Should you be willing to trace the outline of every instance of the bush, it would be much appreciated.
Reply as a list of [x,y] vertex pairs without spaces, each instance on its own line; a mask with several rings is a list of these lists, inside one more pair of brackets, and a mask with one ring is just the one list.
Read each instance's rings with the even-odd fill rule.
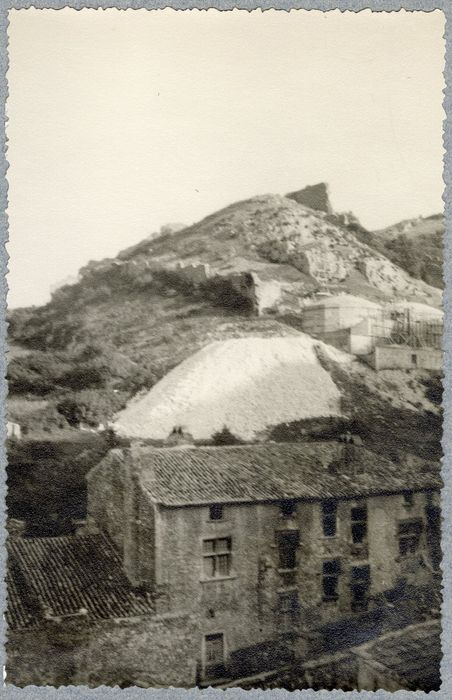
[[440,375],[433,375],[433,376],[423,380],[423,384],[426,388],[425,395],[430,401],[436,405],[441,406],[443,398],[443,388],[442,379]]
[[243,444],[243,441],[233,434],[227,426],[224,426],[221,431],[218,431],[212,435],[212,441],[215,446],[234,445]]
[[9,384],[9,391],[13,394],[19,394],[28,393],[42,396],[51,392],[64,374],[69,370],[70,364],[59,354],[37,351],[26,355],[15,358],[8,365],[7,377]]
[[109,374],[109,368],[101,365],[87,364],[73,367],[58,380],[58,384],[77,390],[81,390],[91,388],[104,388]]
[[57,407],[58,412],[65,417],[69,425],[76,427],[82,423],[95,427],[102,423],[106,424],[113,416],[118,411],[124,407],[127,396],[123,393],[112,390],[96,391],[91,389],[87,389],[75,393],[66,395],[58,402]]

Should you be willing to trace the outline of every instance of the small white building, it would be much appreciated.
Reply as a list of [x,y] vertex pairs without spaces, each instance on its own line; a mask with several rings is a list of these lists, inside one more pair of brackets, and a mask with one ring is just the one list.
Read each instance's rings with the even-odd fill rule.
[[352,327],[365,319],[382,317],[382,306],[365,298],[347,294],[339,294],[316,301],[303,309],[302,325],[303,331],[314,337]]
[[323,298],[304,308],[302,319],[303,330],[310,335],[317,338],[346,352],[357,355],[366,355],[372,351],[374,344],[374,323],[383,324],[383,308],[378,304],[364,298],[346,294],[340,294]]
[[431,321],[442,322],[444,315],[442,310],[426,304],[415,302],[404,301],[400,302],[394,302],[384,307],[395,317],[401,314],[410,316],[413,321]]
[[19,424],[17,423],[8,421],[7,424],[7,437],[10,438],[20,440],[22,436],[21,432],[21,428]]
[[371,365],[375,370],[390,369],[414,370],[419,369],[425,369],[433,371],[441,371],[443,363],[443,352],[439,349],[428,347],[411,347],[407,345],[389,344],[384,344],[380,345],[376,345],[369,359]]

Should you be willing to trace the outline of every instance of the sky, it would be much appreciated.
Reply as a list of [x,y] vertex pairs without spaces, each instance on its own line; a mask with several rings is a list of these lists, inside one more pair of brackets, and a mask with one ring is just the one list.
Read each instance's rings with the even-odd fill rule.
[[47,303],[51,288],[76,273],[89,260],[115,256],[118,251],[136,243],[169,222],[192,223],[232,202],[265,193],[283,194],[322,181],[329,183],[332,203],[336,211],[352,210],[366,227],[376,230],[406,218],[441,212],[442,204],[444,17],[441,12],[346,13],[293,10],[289,12],[97,10],[30,10],[10,10],[7,123],[9,203],[9,307]]

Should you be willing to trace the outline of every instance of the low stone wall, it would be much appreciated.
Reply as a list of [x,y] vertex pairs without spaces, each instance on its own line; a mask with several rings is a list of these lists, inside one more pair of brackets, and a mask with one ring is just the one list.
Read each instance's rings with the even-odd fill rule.
[[52,686],[84,684],[93,687],[101,685],[118,685],[125,686],[137,684],[147,687],[193,687],[196,683],[196,664],[199,635],[192,618],[185,614],[175,615],[168,614],[149,617],[108,620],[92,623],[89,619],[48,621],[41,628],[16,631],[9,630],[7,646],[7,683],[22,687],[29,685],[48,685]]
[[413,348],[408,346],[396,345],[382,345],[375,347],[372,357],[371,364],[376,370],[387,369],[426,369],[440,371],[443,365],[443,351],[432,348]]

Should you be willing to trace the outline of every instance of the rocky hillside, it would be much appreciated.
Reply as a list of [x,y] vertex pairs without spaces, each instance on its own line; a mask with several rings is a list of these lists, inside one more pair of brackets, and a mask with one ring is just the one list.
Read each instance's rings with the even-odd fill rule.
[[[274,195],[259,196],[232,205],[177,233],[155,238],[117,256],[123,265],[131,265],[142,269],[147,264],[150,270],[160,267],[174,272],[189,283],[214,285],[216,280],[253,272],[264,287],[266,282],[273,282],[273,288],[279,287],[279,295],[275,290],[269,308],[280,310],[301,309],[305,295],[324,290],[331,292],[344,291],[375,299],[409,298],[414,301],[423,301],[434,305],[439,303],[439,293],[419,280],[412,279],[403,269],[392,264],[388,258],[359,240],[349,225],[344,225],[344,216],[332,214],[324,185],[318,185],[286,196]],[[85,272],[95,272],[95,266]]]
[[361,228],[357,230],[356,236],[363,242],[373,247],[407,272],[413,277],[422,280],[428,284],[443,289],[443,253],[444,219],[442,213],[431,216],[405,220],[385,229],[369,232]]
[[439,377],[421,370],[376,372],[349,356],[346,362],[340,360],[340,353],[314,341],[297,330],[304,305],[318,293],[343,291],[373,300],[408,300],[439,305],[440,291],[411,276],[382,253],[353,215],[332,213],[326,186],[319,185],[286,196],[268,195],[233,204],[190,227],[172,225],[110,259],[87,264],[74,283],[58,288],[46,306],[14,310],[9,315],[9,419],[20,423],[25,440],[9,444],[8,503],[10,517],[29,517],[28,534],[59,534],[71,531],[74,518],[85,516],[85,474],[117,439],[108,432],[90,433],[85,428],[98,428],[117,416],[124,435],[155,437],[144,430],[151,418],[162,440],[175,423],[188,424],[198,439],[224,444],[237,439],[303,440],[336,438],[347,429],[362,436],[367,445],[395,459],[439,459],[441,383]]
[[233,204],[189,227],[174,224],[111,259],[90,263],[81,270],[77,282],[58,289],[48,304],[38,308],[18,309],[10,314],[9,341],[19,351],[9,362],[10,391],[13,397],[40,401],[48,423],[53,424],[55,411],[71,425],[104,423],[141,389],[148,389],[182,361],[211,342],[244,337],[285,337],[295,332],[284,322],[288,315],[296,316],[309,298],[322,291],[343,291],[376,300],[410,299],[438,306],[440,291],[412,277],[378,251],[358,240],[356,220],[349,214],[332,214],[327,188],[322,184],[285,196],[268,194]]

